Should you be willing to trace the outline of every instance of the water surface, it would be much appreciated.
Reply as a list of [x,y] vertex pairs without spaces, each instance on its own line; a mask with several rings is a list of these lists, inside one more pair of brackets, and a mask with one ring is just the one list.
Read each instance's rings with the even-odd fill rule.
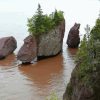
[[74,57],[77,50],[70,49],[66,49],[67,52],[65,53],[67,56],[67,58],[63,58],[63,55],[65,54],[60,54],[55,57],[46,59],[35,63],[36,64],[24,65],[17,65],[17,61],[14,54],[13,54],[9,56],[4,60],[0,61],[0,100],[37,100],[44,100],[52,93],[54,92],[59,96],[57,97],[62,98],[62,96],[65,90],[67,84],[70,78],[70,74],[75,65],[74,62],[73,57]]

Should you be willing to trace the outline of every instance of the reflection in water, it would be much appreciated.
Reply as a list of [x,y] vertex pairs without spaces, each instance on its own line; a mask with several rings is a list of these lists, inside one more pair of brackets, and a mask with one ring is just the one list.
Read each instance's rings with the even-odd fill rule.
[[[51,58],[50,58],[43,60],[42,60],[35,64],[29,65],[23,65],[19,66],[19,71],[20,69],[21,73],[27,77],[28,77],[29,80],[33,82],[33,84],[37,87],[39,91],[37,91],[37,95],[38,94],[42,96],[46,96],[48,95],[53,91],[55,91],[55,93],[59,85],[61,86],[62,84],[62,77],[63,67],[62,58],[61,54],[55,57]],[[34,88],[34,86],[31,87]],[[56,86],[57,84],[58,86]]]
[[28,78],[29,76],[29,79],[37,84],[39,84],[40,87],[45,87],[43,86],[49,85],[49,83],[53,80],[50,80],[54,74],[55,76],[59,75],[62,71],[62,67],[63,69],[62,63],[62,59],[61,55],[57,55],[59,56],[53,58],[49,58],[45,60],[42,60],[35,64],[27,65],[20,65],[19,69],[22,73],[23,74],[27,76]]
[[67,48],[68,53],[70,57],[75,56],[78,50],[78,48],[72,49],[74,48]]
[[[0,96],[0,100],[45,100],[47,96],[49,96],[52,92],[56,92],[59,98],[62,98],[62,96],[65,90],[66,85],[68,82],[70,78],[70,74],[75,65],[73,62],[73,57],[75,53],[77,50],[64,49],[66,50],[62,52],[64,53],[62,54],[60,54],[54,57],[43,60],[40,61],[34,64],[26,65],[20,65],[18,66],[16,65],[17,63],[15,56],[13,54],[10,56],[9,56],[4,60],[0,61]],[[63,47],[65,48],[67,47]],[[14,62],[16,63],[13,63]]]
[[0,68],[4,69],[7,68],[11,68],[11,65],[13,67],[14,66],[16,62],[16,58],[14,54],[12,54],[7,57],[5,58],[7,59],[0,60]]
[[77,52],[78,49],[76,49],[68,48],[66,44],[64,44],[63,47],[63,67],[64,65],[63,74],[64,83],[65,85],[66,83],[65,88],[70,79],[72,70],[73,70],[75,66],[75,61],[74,63],[75,56]]

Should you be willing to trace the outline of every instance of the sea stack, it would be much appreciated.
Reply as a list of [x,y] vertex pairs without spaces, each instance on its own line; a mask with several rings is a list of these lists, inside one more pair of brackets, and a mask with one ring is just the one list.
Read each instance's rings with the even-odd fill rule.
[[58,54],[62,51],[62,47],[64,34],[65,30],[65,20],[63,21],[57,26],[53,29],[47,33],[42,34],[37,37],[33,36],[31,36],[31,35],[27,37],[24,39],[24,43],[20,50],[19,51],[17,55],[17,59],[21,61],[23,63],[31,63],[36,57],[39,60],[45,58],[57,55]]
[[77,48],[79,45],[80,41],[79,32],[80,24],[76,23],[75,23],[73,27],[70,29],[67,40],[67,44],[69,48]]

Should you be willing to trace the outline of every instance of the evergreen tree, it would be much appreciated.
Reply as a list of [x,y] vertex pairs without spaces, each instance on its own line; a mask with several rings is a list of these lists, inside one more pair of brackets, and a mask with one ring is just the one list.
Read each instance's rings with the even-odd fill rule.
[[100,42],[100,19],[99,17],[96,21],[96,24],[91,31],[91,35],[92,35],[94,40],[97,40],[97,38]]
[[[81,62],[80,65],[80,67],[77,73],[78,76],[80,80],[81,80],[83,81],[84,79],[86,84],[91,84],[91,85],[94,90],[94,86],[97,90],[97,87],[95,87],[95,83],[93,82],[92,81],[93,78],[92,75],[95,74],[96,71],[98,70],[98,71],[97,76],[100,71],[97,69],[99,69],[100,63],[100,29],[99,31],[100,27],[100,19],[97,19],[96,23],[92,30],[90,30],[92,31],[88,33],[88,30],[85,36],[84,34],[84,37],[81,43],[79,50],[77,54],[77,58],[76,61]],[[97,84],[98,86],[98,83]]]
[[28,28],[28,32],[29,31],[31,35],[37,36],[43,34],[43,33],[47,33],[52,29],[56,27],[62,20],[64,20],[63,14],[62,11],[57,11],[56,9],[55,13],[50,14],[49,16],[47,15],[43,15],[43,12],[41,8],[40,4],[38,4],[38,7],[36,12],[34,16],[33,14],[33,17],[29,19],[28,20],[28,25],[27,23]]
[[36,16],[35,22],[35,26],[37,35],[45,32],[44,25],[43,27],[44,18],[42,10],[40,4],[38,4],[38,6],[37,11],[35,16]]
[[42,17],[43,16],[43,12],[41,8],[41,6],[42,5],[38,4],[37,12],[36,12],[39,17]]
[[63,17],[63,13],[64,12],[60,11],[55,10],[54,15],[54,19],[53,19],[55,23],[55,25],[57,25],[63,20],[61,19],[65,19]]

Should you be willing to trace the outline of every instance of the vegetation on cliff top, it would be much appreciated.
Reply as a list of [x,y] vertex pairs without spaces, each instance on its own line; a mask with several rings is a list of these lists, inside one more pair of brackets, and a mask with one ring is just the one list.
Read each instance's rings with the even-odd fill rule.
[[[77,88],[81,88],[84,86],[90,89],[91,93],[93,93],[92,97],[88,99],[91,100],[100,100],[100,19],[99,17],[96,21],[96,23],[94,27],[93,27],[91,31],[90,32],[90,28],[87,24],[87,26],[85,30],[86,30],[86,34],[84,36],[83,41],[82,39],[81,44],[79,50],[77,54],[76,60],[78,63],[78,64],[74,70],[72,74],[72,80],[73,78],[73,77],[79,82],[75,85],[77,85]],[[73,89],[74,87],[71,82],[70,82],[67,87],[67,95],[69,99],[70,97],[70,100],[71,100],[71,96],[73,95]],[[82,87],[80,87],[81,85]]]
[[80,78],[85,77],[87,77],[85,76],[89,73],[91,73],[97,70],[98,65],[99,67],[100,61],[100,21],[99,17],[96,21],[96,23],[92,30],[91,31],[90,33],[89,31],[89,27],[87,26],[86,30],[86,34],[84,36],[83,41],[82,41],[78,52],[77,57],[78,62],[81,61],[82,61],[80,64],[81,68],[80,66],[80,70],[79,73],[80,71],[80,76],[79,76]]
[[38,4],[37,12],[32,16],[33,17],[28,19],[28,25],[27,23],[28,28],[28,32],[29,31],[31,35],[36,36],[41,35],[39,34],[47,33],[52,29],[56,27],[58,24],[59,26],[59,23],[63,20],[64,20],[63,12],[61,11],[54,10],[56,11],[52,13],[53,14],[47,15],[48,14],[44,15],[42,10],[40,4]]

